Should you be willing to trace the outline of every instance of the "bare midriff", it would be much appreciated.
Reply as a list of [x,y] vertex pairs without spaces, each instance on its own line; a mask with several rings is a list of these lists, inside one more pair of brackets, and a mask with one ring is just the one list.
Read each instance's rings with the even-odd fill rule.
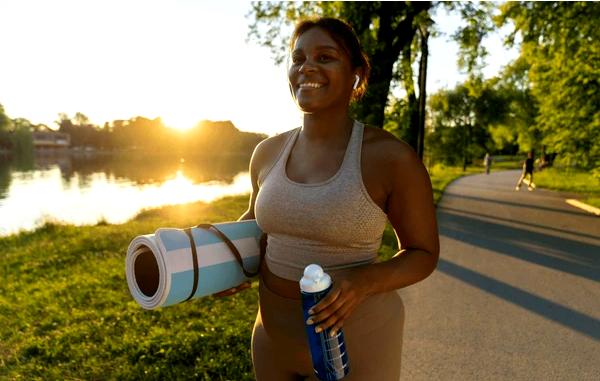
[[260,274],[261,280],[268,289],[277,294],[283,297],[291,299],[300,299],[301,297],[299,283],[297,282],[282,278],[274,274],[269,270],[265,260],[263,260],[261,264],[261,269]]

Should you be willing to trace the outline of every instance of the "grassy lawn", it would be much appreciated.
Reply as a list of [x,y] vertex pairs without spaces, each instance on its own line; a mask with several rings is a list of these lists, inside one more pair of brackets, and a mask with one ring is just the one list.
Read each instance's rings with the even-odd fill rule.
[[600,178],[594,176],[588,171],[552,167],[539,172],[534,172],[534,182],[539,187],[555,190],[579,193],[582,194],[581,201],[600,208]]
[[432,184],[435,205],[438,203],[442,195],[443,191],[451,182],[460,177],[473,174],[481,173],[485,170],[480,166],[469,166],[465,172],[463,172],[462,167],[446,166],[441,164],[437,164],[428,169]]
[[[186,227],[202,222],[236,220],[247,207],[247,196],[225,198],[209,204],[202,203],[165,207],[144,212],[130,222],[120,225],[103,224],[81,227],[48,224],[36,231],[0,238],[1,273],[0,292],[0,379],[19,380],[53,379],[68,380],[173,380],[199,379],[206,380],[253,380],[250,353],[251,330],[257,310],[256,281],[253,288],[228,298],[209,297],[154,311],[142,310],[129,294],[124,273],[124,259],[127,246],[134,236],[147,233],[164,226]],[[463,174],[461,169],[437,166],[431,169],[435,200],[439,200],[444,186]],[[380,254],[384,259],[390,257],[398,250],[393,230],[387,226]],[[481,172],[476,167],[467,173]]]
[[38,379],[67,380],[140,379],[149,380],[190,379],[221,380],[252,380],[249,346],[252,323],[257,311],[257,292],[253,290],[223,299],[207,298],[155,311],[143,311],[129,295],[124,272],[124,256],[128,243],[134,236],[150,232],[161,226],[190,226],[201,221],[219,221],[236,219],[247,206],[247,197],[225,198],[211,204],[197,203],[148,211],[127,224],[78,227],[49,224],[33,233],[27,233],[0,239],[0,251],[2,258],[0,293],[0,379],[31,380]]

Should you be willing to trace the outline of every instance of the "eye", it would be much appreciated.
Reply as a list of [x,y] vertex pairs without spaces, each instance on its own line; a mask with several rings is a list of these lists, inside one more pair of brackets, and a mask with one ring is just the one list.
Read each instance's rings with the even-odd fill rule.
[[321,62],[327,62],[333,60],[333,57],[329,55],[323,54],[318,56],[318,61]]
[[291,57],[291,61],[294,65],[295,64],[301,63],[304,59],[304,57],[299,55],[294,55]]

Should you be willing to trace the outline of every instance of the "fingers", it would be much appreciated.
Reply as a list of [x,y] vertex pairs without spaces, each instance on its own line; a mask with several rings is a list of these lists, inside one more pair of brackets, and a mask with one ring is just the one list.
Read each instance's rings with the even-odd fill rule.
[[331,335],[335,335],[343,325],[344,321],[349,317],[352,312],[367,296],[366,290],[361,283],[353,279],[350,279],[353,272],[348,271],[346,274],[338,273],[338,278],[331,291],[316,305],[309,311],[309,317],[306,323],[315,325],[315,330],[319,332],[327,329],[331,330]]
[[314,307],[311,315],[307,321],[307,324],[315,324],[316,333],[329,328],[333,328],[335,334],[343,325],[344,320],[349,316],[357,302],[353,292],[349,290],[343,291],[340,289],[333,289],[330,294]]
[[317,333],[327,329],[331,329],[330,334],[331,336],[335,336],[339,330],[343,327],[344,321],[348,318],[350,314],[353,309],[353,307],[349,305],[344,305],[333,313],[328,318],[323,321],[319,322],[315,329]]
[[326,309],[333,303],[337,300],[341,293],[341,289],[335,288],[333,288],[329,294],[320,301],[310,310],[309,309],[309,314],[314,315],[315,315],[322,311]]

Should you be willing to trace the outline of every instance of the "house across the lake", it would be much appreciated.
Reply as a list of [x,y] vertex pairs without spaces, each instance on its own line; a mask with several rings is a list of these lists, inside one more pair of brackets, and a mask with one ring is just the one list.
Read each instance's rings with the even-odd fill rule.
[[34,148],[38,149],[43,148],[68,148],[70,145],[70,134],[58,132],[48,129],[44,131],[32,131],[33,144]]

